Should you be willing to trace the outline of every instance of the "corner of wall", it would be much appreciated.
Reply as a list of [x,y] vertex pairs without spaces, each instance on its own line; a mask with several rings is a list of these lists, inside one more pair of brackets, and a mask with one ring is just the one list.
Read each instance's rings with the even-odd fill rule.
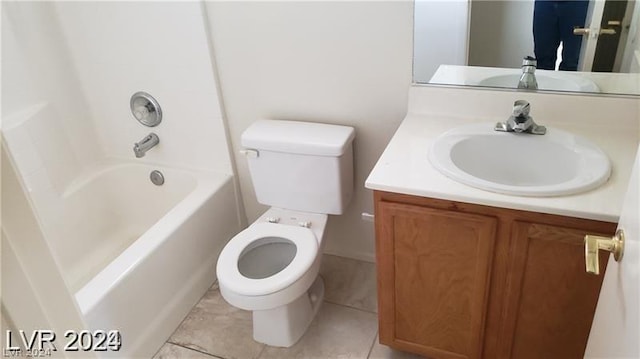
[[221,120],[225,135],[227,152],[229,157],[230,169],[233,176],[233,181],[235,196],[237,214],[241,229],[248,226],[247,217],[241,190],[236,159],[233,148],[231,133],[229,127],[229,121],[224,100],[224,92],[221,83],[216,58],[215,44],[212,37],[212,33],[210,21],[209,10],[206,2],[202,2],[201,7],[207,42],[208,51],[210,56],[211,65],[217,89],[218,101],[220,105]]

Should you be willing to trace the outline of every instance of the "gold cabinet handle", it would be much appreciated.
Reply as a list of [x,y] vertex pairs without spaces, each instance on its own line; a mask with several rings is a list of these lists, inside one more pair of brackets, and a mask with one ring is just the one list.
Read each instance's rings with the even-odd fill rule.
[[624,251],[624,233],[622,229],[618,229],[613,237],[606,237],[591,235],[587,235],[584,237],[585,249],[585,259],[586,271],[595,275],[599,275],[599,251],[600,249],[612,252],[616,261],[621,261]]

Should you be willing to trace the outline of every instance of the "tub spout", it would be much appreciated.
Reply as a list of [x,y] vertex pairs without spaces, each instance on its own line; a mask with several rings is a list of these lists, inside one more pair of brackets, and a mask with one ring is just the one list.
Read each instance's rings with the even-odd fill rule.
[[145,156],[146,152],[158,144],[159,144],[159,137],[155,133],[151,133],[145,137],[140,141],[135,143],[133,148],[136,158],[140,158]]

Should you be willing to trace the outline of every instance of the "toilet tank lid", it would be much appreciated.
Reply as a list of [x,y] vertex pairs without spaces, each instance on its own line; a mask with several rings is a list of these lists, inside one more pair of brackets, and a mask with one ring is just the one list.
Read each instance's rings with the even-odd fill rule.
[[341,156],[351,143],[355,135],[354,127],[318,123],[276,120],[258,120],[243,132],[240,143],[245,147],[269,151],[324,156]]

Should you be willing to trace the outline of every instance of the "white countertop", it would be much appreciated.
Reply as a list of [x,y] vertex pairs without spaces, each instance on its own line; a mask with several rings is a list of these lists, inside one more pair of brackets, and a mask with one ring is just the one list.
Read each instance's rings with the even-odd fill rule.
[[[472,123],[487,122],[487,116],[463,116],[442,114],[414,113],[410,104],[409,113],[403,121],[367,179],[364,187],[370,189],[477,204],[612,222],[617,222],[628,182],[638,143],[638,131],[637,126],[633,128],[618,128],[606,123],[559,121],[546,120],[535,116],[535,106],[532,112],[537,123],[551,129],[558,128],[587,138],[599,146],[610,157],[612,164],[612,175],[604,185],[588,192],[574,195],[557,197],[525,197],[500,194],[474,188],[457,182],[443,175],[431,165],[428,159],[428,153],[435,138],[449,129]],[[509,114],[504,118],[494,118],[495,122],[506,120]],[[452,96],[458,102],[460,95]],[[505,161],[510,161],[509,157],[505,156]],[[453,106],[451,112],[456,112]]]

